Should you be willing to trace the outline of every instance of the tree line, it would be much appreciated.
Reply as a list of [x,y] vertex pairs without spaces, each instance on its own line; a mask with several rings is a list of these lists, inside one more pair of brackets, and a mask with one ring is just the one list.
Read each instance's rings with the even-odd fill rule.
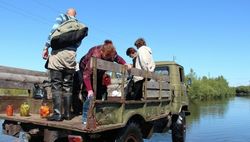
[[237,87],[236,88],[236,96],[250,96],[250,86],[239,86]]
[[223,76],[219,76],[214,78],[212,78],[205,76],[201,77],[197,77],[196,73],[191,69],[189,74],[186,75],[186,82],[191,82],[188,88],[188,92],[189,94],[190,100],[198,100],[202,101],[211,100],[221,99],[233,96],[235,96],[236,92],[235,93],[235,88],[231,87],[229,87],[229,85],[227,81]]

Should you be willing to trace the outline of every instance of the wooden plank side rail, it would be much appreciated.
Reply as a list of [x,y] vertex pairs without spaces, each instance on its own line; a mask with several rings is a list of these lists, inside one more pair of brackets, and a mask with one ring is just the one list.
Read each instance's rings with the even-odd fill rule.
[[[96,65],[97,69],[110,71],[120,73],[122,73],[122,65],[107,61],[99,59],[96,58]],[[92,62],[93,63],[93,59]],[[93,66],[95,65],[91,65]]]
[[[146,81],[145,83],[147,90],[146,98],[166,98],[170,97],[170,92],[169,94],[170,87],[169,80],[170,82],[169,76],[165,75],[165,76],[157,74],[153,72],[149,72],[142,70],[134,68],[133,67],[130,71],[126,72],[125,71],[125,76],[131,75],[144,77],[145,78],[149,78],[152,80],[150,81]],[[103,60],[95,58],[92,58],[91,60],[92,64],[91,65],[93,68],[96,67],[96,69],[110,71],[118,73],[122,73],[124,66],[124,65],[119,64]],[[121,85],[123,81],[122,82],[123,78],[119,79],[114,79],[113,78],[112,83],[117,83]],[[123,88],[121,86],[120,90],[121,89]],[[122,93],[123,90],[121,90]]]
[[[118,64],[111,62],[99,59],[96,58],[96,62],[97,66],[96,64],[97,69],[111,71],[113,72],[122,73],[122,71],[123,65]],[[160,76],[156,74],[153,72],[149,72],[142,70],[134,68],[132,68],[130,72],[130,75],[132,75],[150,78],[155,80],[159,80],[169,82],[169,77],[167,76]],[[92,65],[93,68],[94,65]],[[93,64],[93,60],[92,63]],[[128,72],[127,73],[128,75]]]
[[153,72],[149,72],[142,70],[134,68],[132,68],[130,72],[131,75],[144,77],[144,78],[148,77],[147,78],[153,79],[157,81],[160,80],[165,82],[169,82],[169,77],[167,76],[161,76]]

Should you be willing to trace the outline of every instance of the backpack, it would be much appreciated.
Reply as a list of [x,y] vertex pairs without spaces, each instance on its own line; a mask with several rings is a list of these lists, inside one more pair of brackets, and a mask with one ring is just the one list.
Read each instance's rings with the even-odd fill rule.
[[52,33],[51,38],[51,48],[54,50],[60,49],[74,45],[79,42],[85,37],[88,35],[88,27],[81,23],[77,20],[73,18],[69,19],[64,22]]
[[46,90],[37,83],[34,83],[33,90],[33,98],[38,99],[40,99],[47,98],[47,94]]

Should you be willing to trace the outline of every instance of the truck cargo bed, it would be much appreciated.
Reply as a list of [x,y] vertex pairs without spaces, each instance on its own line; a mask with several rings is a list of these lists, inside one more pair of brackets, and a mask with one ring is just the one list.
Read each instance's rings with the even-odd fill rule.
[[44,126],[59,128],[67,129],[76,131],[85,132],[87,131],[83,129],[86,127],[84,126],[86,125],[82,124],[81,116],[74,117],[72,120],[65,120],[57,122],[58,121],[48,121],[44,118],[41,118],[39,114],[30,114],[30,116],[26,117],[21,116],[18,114],[14,114],[14,116],[8,116],[5,114],[0,114],[0,118],[3,119],[11,121],[14,121],[24,123],[29,123]]
[[39,114],[30,114],[30,116],[26,117],[20,116],[20,115],[16,113],[12,116],[8,116],[5,114],[1,113],[0,116],[1,120],[2,119],[11,121],[24,123],[31,124],[53,128],[57,128],[61,129],[74,131],[78,132],[91,133],[101,132],[102,131],[121,127],[121,125],[113,124],[108,127],[99,126],[94,130],[86,129],[86,124],[85,126],[82,122],[82,117],[81,115],[77,116],[70,120],[56,121],[48,121],[47,119],[43,118],[41,118]]

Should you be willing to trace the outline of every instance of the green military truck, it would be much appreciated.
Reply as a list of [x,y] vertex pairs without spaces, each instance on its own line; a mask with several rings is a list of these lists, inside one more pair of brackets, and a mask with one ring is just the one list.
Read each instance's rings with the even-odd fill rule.
[[[37,82],[41,83],[43,79],[47,79],[47,73],[7,67],[0,67],[0,87],[5,90],[14,89],[28,90],[28,96],[11,96],[7,94],[0,96],[0,119],[4,119],[3,128],[3,133],[7,135],[11,135],[27,141],[32,141],[37,142],[41,141],[48,142],[59,142],[63,141],[76,142],[134,142],[141,142],[145,139],[149,139],[154,132],[161,133],[171,130],[172,134],[172,138],[173,142],[185,142],[185,128],[186,124],[185,120],[186,116],[190,114],[188,110],[188,100],[186,86],[184,82],[184,70],[182,66],[174,62],[156,62],[156,67],[154,73],[132,68],[128,73],[125,66],[103,60],[92,58],[93,74],[93,84],[96,84],[97,79],[96,76],[98,68],[112,74],[111,85],[108,86],[108,95],[106,100],[94,100],[90,108],[86,125],[82,124],[82,116],[76,116],[71,120],[66,120],[59,122],[49,121],[39,116],[39,108],[43,102],[51,103],[51,99],[34,99],[32,96],[32,85]],[[145,78],[143,89],[143,98],[140,100],[126,100],[125,89],[128,81],[127,78],[130,75],[141,76]],[[31,106],[30,115],[26,117],[20,116],[19,111],[19,107],[23,102],[27,102]],[[7,104],[13,104],[14,112],[14,116],[7,116],[5,112]],[[93,85],[95,91],[97,86]]]

